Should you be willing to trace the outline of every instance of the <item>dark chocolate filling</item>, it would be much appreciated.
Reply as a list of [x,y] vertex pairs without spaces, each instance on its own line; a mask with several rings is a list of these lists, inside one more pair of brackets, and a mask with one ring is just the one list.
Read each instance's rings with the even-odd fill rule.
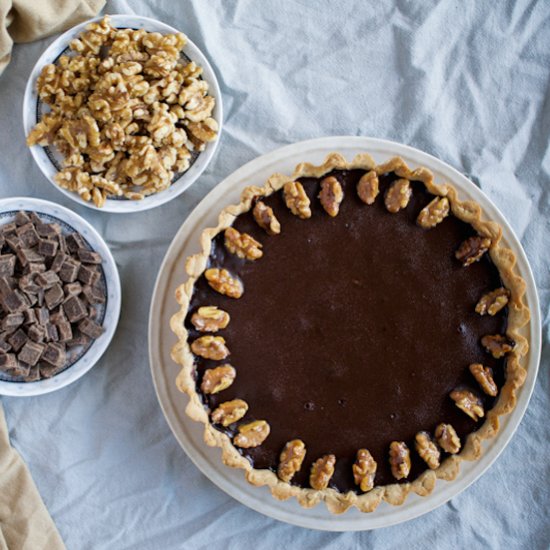
[[[311,462],[329,452],[338,458],[330,486],[341,491],[356,490],[351,470],[358,448],[368,448],[377,462],[376,485],[395,483],[387,460],[390,441],[405,441],[411,450],[412,468],[408,482],[427,469],[414,450],[414,435],[422,429],[432,433],[440,421],[454,425],[462,441],[484,421],[477,424],[456,407],[448,394],[459,385],[473,388],[482,398],[487,411],[495,401],[482,394],[467,367],[477,361],[493,368],[497,386],[503,386],[505,361],[493,359],[480,345],[482,335],[506,332],[507,310],[494,317],[480,316],[473,311],[481,295],[502,285],[499,274],[487,255],[466,269],[453,256],[461,241],[476,233],[472,227],[451,215],[433,229],[425,230],[416,225],[417,214],[433,198],[420,182],[413,182],[413,195],[406,209],[391,215],[384,206],[383,192],[396,177],[391,173],[380,178],[380,193],[374,205],[364,205],[357,196],[356,185],[364,171],[333,171],[345,193],[338,217],[330,218],[318,202],[319,179],[300,179],[311,199],[312,219],[302,220],[289,212],[279,191],[263,201],[272,207],[283,228],[280,235],[268,236],[255,222],[250,211],[239,216],[233,226],[263,243],[263,257],[256,261],[244,261],[225,250],[223,232],[214,239],[209,266],[225,268],[242,279],[245,291],[240,299],[227,298],[213,291],[202,276],[196,283],[186,324],[192,340],[200,335],[189,322],[190,316],[200,305],[216,305],[231,314],[230,325],[221,332],[231,352],[229,360],[238,373],[233,386],[213,396],[202,395],[206,407],[212,410],[221,402],[240,397],[250,405],[243,422],[264,418],[271,426],[271,434],[260,447],[241,451],[256,468],[277,469],[279,455],[286,442],[297,437],[305,442],[307,457],[292,482],[307,487]],[[198,392],[203,370],[221,363],[196,358]],[[232,436],[237,425],[217,428]]]

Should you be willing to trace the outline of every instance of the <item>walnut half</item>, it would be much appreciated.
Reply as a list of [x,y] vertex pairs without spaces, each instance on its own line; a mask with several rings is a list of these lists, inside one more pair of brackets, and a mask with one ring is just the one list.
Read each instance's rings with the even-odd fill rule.
[[446,452],[451,454],[455,454],[459,452],[461,447],[460,439],[452,425],[443,423],[441,423],[436,427],[435,434],[435,438],[438,443],[442,449]]
[[399,480],[405,478],[409,475],[411,467],[410,451],[404,442],[393,441],[390,445],[389,454],[389,458],[392,474],[395,479]]
[[373,204],[375,200],[379,193],[379,182],[378,177],[375,171],[371,170],[363,175],[360,179],[357,185],[357,192],[360,199],[365,203],[369,205]]
[[432,228],[443,221],[444,218],[448,216],[449,212],[449,200],[445,197],[435,197],[428,205],[422,209],[417,218],[417,222],[420,227],[427,229]]
[[295,473],[299,471],[301,467],[306,454],[305,444],[299,438],[291,441],[287,442],[280,455],[280,459],[278,469],[278,477],[283,481],[290,482]]
[[406,208],[412,195],[412,191],[409,180],[405,179],[399,179],[394,181],[386,192],[385,197],[385,206],[390,213],[396,213],[400,210]]
[[450,394],[451,400],[452,398],[457,407],[469,416],[475,421],[477,421],[484,416],[484,411],[481,399],[471,391],[464,389],[455,389]]
[[239,426],[239,433],[234,437],[233,442],[234,445],[241,448],[251,448],[259,446],[263,443],[270,433],[270,425],[264,420],[258,420],[250,423]]
[[478,314],[483,315],[488,314],[493,316],[504,308],[509,303],[510,291],[504,287],[500,287],[494,291],[484,294],[477,304],[475,310]]
[[309,479],[311,487],[316,490],[322,490],[326,489],[334,473],[336,458],[334,455],[330,454],[331,455],[326,455],[316,460],[312,465]]
[[358,449],[356,460],[352,467],[355,484],[364,492],[370,491],[374,486],[374,481],[377,468],[377,464],[370,452],[366,449]]
[[461,261],[463,266],[466,267],[480,260],[484,253],[488,251],[491,245],[491,239],[479,236],[474,236],[463,241],[455,253],[455,257],[460,261]]
[[281,230],[281,227],[279,222],[273,212],[272,208],[266,205],[261,201],[257,201],[253,209],[253,216],[257,224],[270,235],[280,234]]
[[212,422],[223,425],[225,427],[243,418],[248,410],[248,405],[243,399],[235,399],[220,404],[212,413],[211,416]]
[[237,299],[241,297],[244,291],[243,285],[241,281],[230,274],[226,269],[214,268],[209,268],[204,272],[205,277],[212,288],[219,293]]
[[286,205],[293,214],[303,219],[307,219],[311,217],[310,199],[305,192],[303,185],[299,182],[295,181],[284,183],[283,191],[283,195]]
[[344,196],[341,184],[334,176],[330,176],[323,179],[320,184],[321,188],[319,195],[319,197],[321,204],[325,210],[331,217],[335,217],[338,215],[340,206]]
[[232,384],[236,377],[236,371],[231,365],[227,364],[211,369],[207,369],[204,373],[201,385],[201,391],[206,394],[215,394],[228,388]]
[[469,370],[481,387],[486,394],[495,397],[498,393],[498,389],[492,375],[492,370],[488,367],[484,367],[482,364],[477,363],[469,365]]
[[416,434],[415,441],[416,450],[419,455],[424,461],[430,469],[437,469],[440,464],[440,452],[436,444],[432,440],[429,434],[424,431],[422,431]]
[[481,342],[486,349],[493,357],[497,359],[502,357],[513,350],[514,346],[513,342],[506,336],[498,334],[496,335],[487,335],[482,337]]
[[234,254],[243,259],[254,260],[261,258],[263,254],[262,249],[262,244],[246,233],[241,233],[233,227],[229,227],[224,231],[225,241],[225,246],[230,253]]
[[202,336],[193,341],[191,345],[191,349],[193,353],[206,359],[217,360],[225,359],[230,353],[225,344],[225,339],[220,336]]
[[192,315],[191,322],[196,329],[201,332],[216,332],[219,330],[226,328],[230,320],[230,317],[228,313],[214,306],[202,306]]

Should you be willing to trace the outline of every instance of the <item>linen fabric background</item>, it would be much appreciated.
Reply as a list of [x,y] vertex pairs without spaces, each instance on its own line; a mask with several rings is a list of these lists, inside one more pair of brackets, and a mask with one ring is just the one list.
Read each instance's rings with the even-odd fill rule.
[[[92,211],[71,202],[44,180],[25,145],[21,116],[23,90],[33,64],[53,38],[14,48],[12,61],[0,79],[0,114],[1,118],[0,195],[30,195],[56,201],[79,212],[103,234],[114,253],[123,283],[123,310],[117,333],[102,361],[80,381],[54,394],[30,399],[2,398],[12,443],[23,456],[68,548],[133,549],[162,548],[399,548],[422,549],[435,543],[440,548],[549,548],[550,528],[548,519],[550,468],[549,378],[550,220],[550,102],[548,91],[550,72],[550,2],[403,1],[376,2],[228,1],[114,1],[106,6],[109,13],[133,13],[158,18],[184,31],[204,52],[216,70],[223,93],[225,124],[217,157],[197,183],[175,201],[149,212],[120,216]],[[147,359],[147,320],[151,293],[163,255],[181,223],[210,189],[243,163],[282,145],[314,137],[349,134],[388,138],[426,150],[469,175],[502,210],[524,245],[537,279],[544,323],[542,364],[532,400],[516,435],[496,463],[473,486],[432,513],[399,526],[363,533],[330,533],[305,530],[271,520],[233,501],[201,474],[181,450],[163,418],[153,388]]]

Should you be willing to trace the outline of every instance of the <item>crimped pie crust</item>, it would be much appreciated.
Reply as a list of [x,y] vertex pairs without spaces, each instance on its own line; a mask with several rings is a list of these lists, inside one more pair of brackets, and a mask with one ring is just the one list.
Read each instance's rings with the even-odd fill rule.
[[[264,187],[251,186],[244,189],[239,204],[222,209],[216,228],[206,228],[201,235],[201,253],[188,257],[185,268],[190,278],[176,289],[176,299],[181,309],[171,318],[171,328],[178,338],[178,343],[172,348],[172,359],[182,367],[176,381],[177,387],[191,398],[185,412],[190,418],[204,424],[204,440],[210,446],[222,448],[222,460],[225,465],[245,470],[246,479],[255,486],[268,485],[274,497],[284,500],[294,496],[303,507],[310,508],[324,500],[329,511],[338,515],[353,505],[363,512],[373,512],[382,500],[394,505],[401,505],[411,491],[421,496],[430,495],[438,479],[453,480],[458,474],[461,460],[477,460],[482,455],[482,440],[494,437],[499,429],[499,416],[511,412],[515,406],[517,390],[523,385],[526,372],[521,362],[528,351],[528,342],[519,332],[528,322],[530,317],[529,310],[524,302],[525,282],[515,271],[516,258],[513,251],[501,245],[501,228],[496,222],[483,220],[481,207],[474,201],[459,201],[457,191],[451,184],[434,184],[432,171],[422,167],[411,170],[401,158],[396,157],[378,166],[369,154],[361,153],[349,162],[338,153],[330,153],[319,167],[309,163],[299,163],[291,177],[276,173],[268,179]],[[472,226],[479,235],[492,239],[489,254],[499,273],[503,284],[511,293],[508,305],[508,323],[506,333],[515,343],[514,349],[507,355],[506,378],[495,404],[487,413],[483,425],[477,430],[469,434],[460,453],[449,457],[435,470],[427,470],[412,482],[378,486],[363,495],[351,491],[343,493],[331,488],[320,490],[304,488],[281,481],[272,470],[255,469],[251,464],[234,446],[230,438],[212,426],[207,412],[196,389],[194,358],[187,341],[188,333],[184,323],[196,281],[206,268],[214,237],[232,225],[237,216],[250,210],[254,199],[260,196],[268,196],[282,189],[285,183],[304,177],[320,178],[335,169],[342,170],[361,169],[367,171],[373,170],[379,175],[391,172],[402,178],[423,183],[431,195],[448,197],[452,214]]]

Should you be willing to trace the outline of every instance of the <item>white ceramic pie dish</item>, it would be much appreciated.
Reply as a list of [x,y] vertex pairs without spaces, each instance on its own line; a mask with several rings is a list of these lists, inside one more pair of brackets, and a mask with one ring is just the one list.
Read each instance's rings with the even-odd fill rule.
[[104,332],[100,337],[96,339],[77,361],[58,374],[49,379],[45,379],[34,382],[15,382],[0,380],[0,395],[17,396],[33,396],[45,394],[58,390],[79,379],[91,369],[98,361],[106,350],[116,330],[121,308],[121,287],[117,268],[113,257],[106,243],[96,230],[86,221],[77,214],[66,208],[51,202],[29,197],[17,197],[0,200],[0,226],[12,221],[19,210],[32,211],[36,212],[40,217],[49,222],[56,222],[61,225],[63,233],[76,232],[80,233],[92,249],[100,254],[103,260],[102,265],[106,290],[106,302],[102,311]]
[[[197,207],[181,227],[168,251],[160,271],[152,301],[149,328],[149,345],[152,374],[161,406],[171,428],[184,450],[203,473],[226,492],[249,507],[276,519],[304,527],[336,531],[366,530],[400,523],[426,513],[443,504],[465,489],[487,470],[506,446],[521,421],[534,386],[540,357],[541,332],[539,307],[535,284],[525,253],[509,225],[495,206],[474,184],[450,166],[427,154],[404,145],[382,140],[358,137],[338,137],[312,140],[284,147],[258,158],[237,170],[217,186]],[[176,286],[188,278],[184,270],[184,261],[186,257],[199,251],[199,236],[204,228],[215,226],[219,212],[224,206],[238,202],[242,188],[255,183],[261,184],[274,172],[291,173],[298,162],[309,161],[319,165],[331,151],[338,151],[350,160],[358,152],[369,152],[379,164],[396,155],[402,156],[410,166],[421,165],[433,170],[436,182],[449,181],[458,189],[460,199],[470,198],[475,200],[483,207],[486,217],[497,221],[503,228],[503,240],[517,255],[519,273],[527,283],[526,301],[531,311],[531,323],[525,334],[530,343],[525,384],[519,392],[517,406],[511,414],[501,418],[501,430],[495,439],[487,441],[483,444],[484,453],[480,460],[473,462],[463,462],[458,477],[452,482],[439,481],[431,495],[422,498],[411,494],[402,506],[392,506],[384,502],[372,514],[364,514],[353,508],[340,516],[331,515],[323,504],[311,509],[303,509],[293,500],[280,502],[274,499],[266,488],[253,487],[246,482],[242,472],[228,468],[222,464],[219,449],[207,447],[203,440],[203,426],[187,417],[184,410],[189,398],[179,392],[174,381],[180,368],[170,359],[170,351],[176,339],[169,329],[170,316],[178,309],[173,297]]]
[[[85,201],[77,194],[59,187],[54,179],[61,158],[54,148],[46,148],[36,145],[30,148],[33,158],[44,175],[55,188],[71,199],[90,208],[113,213],[129,213],[147,210],[163,204],[177,197],[193,184],[200,176],[214,157],[221,136],[223,121],[222,95],[215,74],[207,59],[198,47],[188,39],[182,53],[203,68],[203,79],[209,83],[209,93],[216,101],[213,116],[219,126],[217,139],[207,144],[205,150],[199,154],[188,170],[179,176],[168,189],[140,200],[108,199],[102,208],[98,208],[91,202]],[[67,50],[69,43],[81,33],[89,23],[101,20],[104,16],[99,16],[74,27],[59,36],[45,51],[34,66],[26,85],[23,104],[23,124],[26,137],[39,120],[42,113],[48,110],[39,100],[36,90],[36,81],[43,67],[56,61]],[[132,15],[110,15],[112,26],[119,28],[144,29],[151,32],[159,32],[163,34],[182,32],[177,29],[154,19]]]

